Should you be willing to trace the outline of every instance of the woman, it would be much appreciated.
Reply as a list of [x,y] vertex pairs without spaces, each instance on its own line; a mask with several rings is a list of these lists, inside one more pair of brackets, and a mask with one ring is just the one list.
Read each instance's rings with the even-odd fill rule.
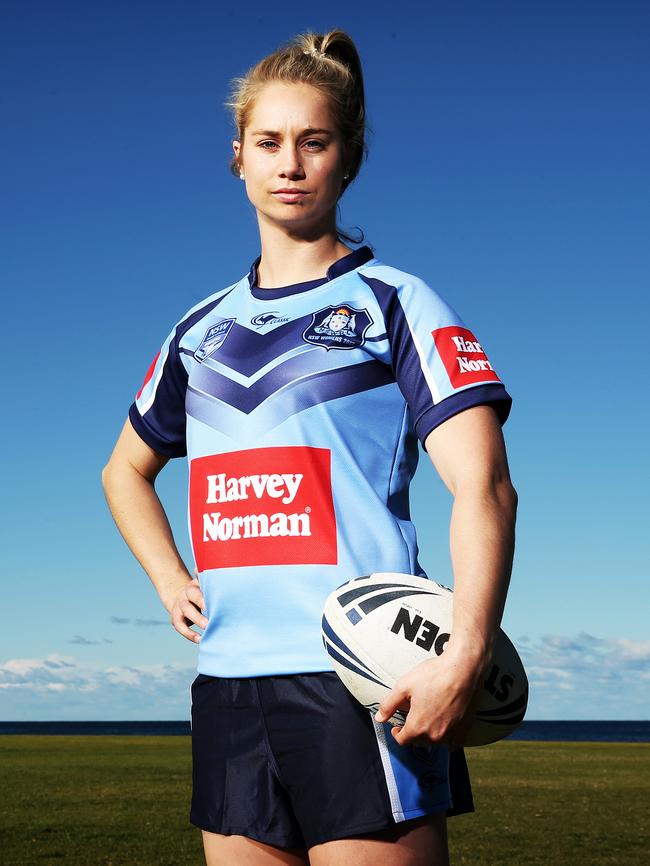
[[[368,246],[352,251],[336,225],[336,203],[357,174],[364,154],[364,95],[359,55],[346,33],[333,31],[325,35],[303,34],[235,80],[231,103],[237,130],[232,167],[244,182],[258,219],[262,251],[246,276],[192,308],[171,331],[145,378],[103,476],[108,502],[124,538],[152,580],[177,632],[199,645],[198,675],[192,687],[193,787],[191,821],[202,829],[207,864],[447,864],[446,815],[473,809],[461,744],[504,605],[513,554],[516,495],[510,481],[501,428],[512,402],[475,337],[446,303],[419,278],[383,264]],[[418,438],[454,497],[450,533],[456,592],[453,635],[433,674],[427,661],[402,678],[374,719],[339,684],[320,642],[320,613],[328,592],[349,578],[381,570],[422,574],[408,508],[408,486],[418,460]],[[169,458],[187,454],[190,466],[189,517],[197,575],[192,579],[179,555],[153,482]],[[385,721],[396,707],[410,708],[405,726],[391,729]]]

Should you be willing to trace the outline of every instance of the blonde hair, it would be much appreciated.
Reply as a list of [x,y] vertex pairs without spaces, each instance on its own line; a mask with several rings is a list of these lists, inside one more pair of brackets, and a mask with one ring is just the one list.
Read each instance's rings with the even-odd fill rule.
[[[264,86],[272,82],[303,83],[314,86],[326,95],[343,143],[345,172],[347,176],[342,183],[342,194],[358,175],[363,159],[367,156],[366,133],[369,129],[366,117],[363,77],[359,54],[350,36],[342,30],[335,29],[325,34],[317,34],[310,31],[300,34],[249,69],[245,75],[231,79],[231,90],[225,106],[231,110],[237,137],[243,146],[244,135],[256,98]],[[235,176],[240,175],[240,164],[234,156],[230,162],[230,169]],[[348,236],[339,230],[339,237],[359,243]]]

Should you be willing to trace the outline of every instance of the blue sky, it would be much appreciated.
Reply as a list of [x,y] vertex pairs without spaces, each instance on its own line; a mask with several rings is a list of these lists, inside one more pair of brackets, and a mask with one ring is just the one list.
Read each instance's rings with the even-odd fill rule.
[[[151,359],[175,320],[199,299],[243,276],[260,250],[254,211],[228,167],[232,129],[224,104],[230,80],[297,32],[342,27],[355,39],[363,60],[371,134],[369,159],[341,203],[342,226],[360,226],[382,260],[424,278],[448,300],[475,331],[515,400],[504,430],[513,480],[520,496],[516,560],[503,626],[521,651],[532,681],[529,718],[647,718],[650,708],[647,392],[650,245],[648,6],[640,3],[438,3],[413,7],[399,18],[388,6],[334,2],[306,11],[290,3],[252,3],[227,11],[217,2],[62,3],[5,3],[1,31],[3,133],[0,276],[6,320],[2,524],[3,627],[0,634],[0,719],[187,718],[195,648],[174,633],[147,577],[121,541],[104,501],[99,475]],[[451,499],[423,453],[411,493],[423,564],[432,578],[449,584],[448,524]],[[181,550],[190,563],[184,510],[186,467],[183,459],[167,466],[158,484]]]

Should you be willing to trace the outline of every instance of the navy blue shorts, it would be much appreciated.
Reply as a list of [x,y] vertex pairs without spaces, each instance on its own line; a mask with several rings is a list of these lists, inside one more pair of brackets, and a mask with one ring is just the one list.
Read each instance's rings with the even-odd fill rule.
[[403,821],[440,811],[450,814],[473,811],[471,787],[462,749],[451,753],[443,746],[419,747],[401,746],[394,741],[388,723],[379,724],[348,692],[333,671],[307,674],[245,678],[219,678],[198,674],[192,685],[192,730],[193,786],[190,820],[197,827],[214,833],[243,835],[278,847],[305,848],[330,840],[380,831]]

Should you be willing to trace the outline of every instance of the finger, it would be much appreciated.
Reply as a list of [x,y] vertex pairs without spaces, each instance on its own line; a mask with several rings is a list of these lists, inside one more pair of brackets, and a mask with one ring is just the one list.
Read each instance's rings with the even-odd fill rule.
[[441,744],[441,741],[432,739],[429,735],[423,735],[421,732],[416,734],[405,726],[392,728],[392,733],[395,740],[401,745],[409,745],[427,748],[434,744]]
[[203,629],[207,628],[208,622],[207,618],[202,613],[200,609],[192,602],[188,600],[184,600],[179,603],[179,607],[185,619],[190,624],[194,624]]
[[204,609],[206,607],[204,597],[199,587],[192,581],[187,587],[185,591],[185,596],[200,609]]
[[412,710],[407,717],[404,725],[392,728],[392,734],[395,740],[401,745],[405,745],[422,746],[426,748],[435,743],[439,744],[443,742],[446,731],[442,733],[439,737],[432,733],[427,723],[426,719],[421,716],[415,715]]
[[427,746],[431,744],[431,741],[422,737],[422,733],[414,730],[414,724],[409,724],[408,717],[407,722],[402,726],[397,726],[393,727],[391,732],[394,739],[401,745],[420,745]]
[[189,628],[183,619],[174,617],[172,620],[172,625],[177,632],[187,639],[194,643],[199,643],[201,640],[201,636]]
[[392,730],[393,737],[399,745],[404,746],[410,745],[425,748],[432,746],[432,741],[421,737],[414,737],[407,734],[403,734],[403,727],[397,728],[393,727]]
[[426,749],[430,748],[432,744],[432,740],[428,737],[424,736],[417,736],[412,739],[409,742],[410,745]]
[[391,717],[398,708],[406,702],[406,694],[403,688],[396,683],[390,693],[382,700],[378,709],[374,717],[376,721],[380,723]]

